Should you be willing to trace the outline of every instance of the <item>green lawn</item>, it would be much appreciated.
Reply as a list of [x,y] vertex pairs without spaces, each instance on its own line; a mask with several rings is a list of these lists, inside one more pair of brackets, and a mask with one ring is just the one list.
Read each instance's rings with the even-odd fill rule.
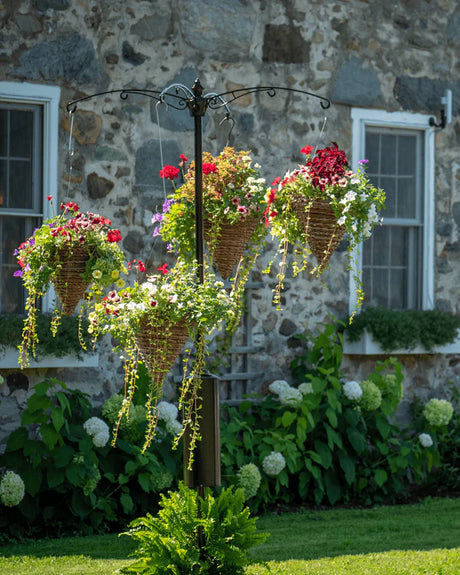
[[[385,506],[362,510],[346,510],[312,511],[280,515],[267,514],[258,520],[259,529],[271,534],[267,541],[252,551],[253,564],[247,568],[247,575],[371,575],[458,575],[460,571],[460,499],[440,499],[407,506]],[[28,544],[0,546],[0,574],[5,575],[108,575],[114,573],[129,562],[128,556],[133,548],[130,538],[111,535],[41,541]]]

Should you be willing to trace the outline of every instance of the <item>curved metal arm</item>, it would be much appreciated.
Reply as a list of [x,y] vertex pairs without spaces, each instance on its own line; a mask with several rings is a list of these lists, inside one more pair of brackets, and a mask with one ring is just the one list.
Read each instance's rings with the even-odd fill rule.
[[[220,106],[216,105],[210,105],[211,108],[218,108],[228,104],[233,101],[250,94],[260,92],[266,92],[271,97],[276,96],[277,91],[285,91],[297,93],[320,99],[320,104],[323,109],[327,109],[332,105],[328,98],[318,95],[314,93],[298,89],[278,86],[254,86],[256,87],[251,87],[234,90],[232,90],[218,94],[211,94],[208,96],[213,96],[212,101],[218,98],[223,102]],[[228,95],[232,97],[224,100],[224,96]]]

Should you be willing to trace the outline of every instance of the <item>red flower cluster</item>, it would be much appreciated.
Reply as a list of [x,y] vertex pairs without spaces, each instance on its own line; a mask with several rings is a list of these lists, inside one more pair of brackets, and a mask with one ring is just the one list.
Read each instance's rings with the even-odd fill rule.
[[122,238],[120,233],[119,230],[110,230],[107,235],[107,238],[108,242],[112,243],[116,243],[120,241],[121,241]]
[[160,177],[165,179],[174,180],[178,175],[180,170],[176,167],[171,165],[165,165],[163,169],[159,172]]
[[202,167],[203,173],[204,175],[208,175],[212,173],[217,173],[217,167],[215,163],[203,163]]
[[164,264],[158,267],[157,269],[164,275],[166,275],[168,272],[169,274],[168,265],[169,264],[165,263]]
[[[306,163],[313,185],[318,187],[322,190],[329,184],[335,184],[338,177],[342,176],[348,167],[348,162],[344,151],[339,149],[337,144],[333,142],[333,145],[317,151],[313,159],[308,160]],[[312,147],[308,146],[302,150]]]
[[143,261],[134,259],[131,263],[130,261],[128,264],[128,269],[131,270],[133,266],[137,268],[139,272],[144,272],[147,270]]

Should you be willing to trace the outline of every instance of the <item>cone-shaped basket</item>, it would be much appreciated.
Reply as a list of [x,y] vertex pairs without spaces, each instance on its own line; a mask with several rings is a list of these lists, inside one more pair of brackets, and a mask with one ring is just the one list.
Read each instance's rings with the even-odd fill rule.
[[86,263],[89,258],[88,249],[83,245],[74,245],[72,249],[62,248],[57,255],[57,261],[61,262],[62,266],[57,275],[52,281],[55,290],[62,303],[64,315],[71,316],[74,312],[76,307],[81,299],[83,298],[89,283],[83,280],[86,266]]
[[168,372],[186,343],[188,336],[188,332],[185,322],[179,322],[175,324],[163,326],[154,326],[150,324],[146,316],[140,322],[140,330],[136,337],[136,342],[140,355],[146,366],[152,374],[159,376],[165,376]]
[[[234,224],[222,223],[219,232],[219,236],[217,240],[217,244],[212,252],[212,256],[218,270],[223,279],[227,279],[231,274],[235,266],[242,256],[259,221],[259,218],[248,218]],[[207,243],[210,244],[212,224],[209,220],[204,220],[204,236]]]
[[337,219],[333,210],[328,202],[320,199],[315,199],[308,208],[310,202],[307,198],[299,197],[294,200],[293,205],[296,215],[302,225],[306,230],[306,238],[311,250],[317,259],[320,269],[324,268],[345,234],[345,228],[337,223]]

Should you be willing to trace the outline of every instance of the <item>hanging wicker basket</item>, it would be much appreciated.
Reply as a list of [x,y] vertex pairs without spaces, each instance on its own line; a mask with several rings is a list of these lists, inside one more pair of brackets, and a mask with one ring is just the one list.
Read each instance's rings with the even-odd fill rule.
[[[222,223],[219,232],[216,245],[212,252],[212,256],[216,267],[223,279],[228,279],[234,268],[241,258],[260,219],[252,217],[241,221],[234,224]],[[209,245],[212,238],[212,221],[204,220],[204,235],[206,243]]]
[[176,324],[162,325],[152,325],[148,320],[148,316],[145,316],[140,322],[140,330],[136,337],[136,342],[140,356],[152,375],[163,377],[167,374],[174,363],[177,357],[182,350],[188,338],[188,331],[185,322],[181,321]]
[[83,279],[85,273],[86,265],[89,255],[87,247],[80,245],[74,245],[72,249],[62,248],[58,251],[56,258],[62,265],[57,275],[53,278],[52,283],[59,298],[62,303],[63,313],[68,316],[72,316],[78,303],[84,296],[89,283]]
[[295,213],[301,224],[306,230],[306,238],[311,250],[317,259],[320,271],[327,265],[331,256],[343,238],[345,232],[345,228],[337,223],[337,219],[333,210],[329,203],[326,200],[316,199],[312,201],[302,197],[298,197],[294,199],[293,206]]

